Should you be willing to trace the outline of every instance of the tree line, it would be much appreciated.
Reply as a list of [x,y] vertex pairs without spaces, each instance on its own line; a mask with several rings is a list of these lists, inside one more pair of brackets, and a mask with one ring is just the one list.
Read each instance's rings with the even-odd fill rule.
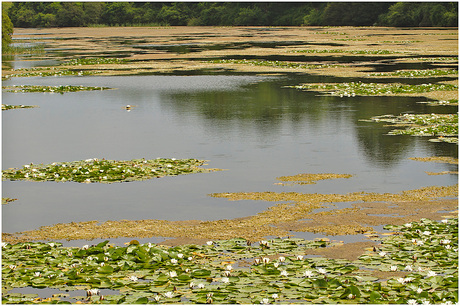
[[5,10],[15,27],[67,27],[102,26],[138,26],[142,25],[171,26],[312,26],[380,26],[403,27],[458,27],[458,2],[452,2],[93,2],[14,2]]

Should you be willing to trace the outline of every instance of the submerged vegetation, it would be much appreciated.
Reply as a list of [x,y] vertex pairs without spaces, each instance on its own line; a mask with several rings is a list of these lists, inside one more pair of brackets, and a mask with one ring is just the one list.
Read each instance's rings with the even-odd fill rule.
[[82,161],[51,163],[46,165],[41,164],[37,165],[32,164],[24,165],[22,169],[12,169],[4,170],[2,175],[3,179],[16,180],[41,181],[52,181],[61,182],[72,181],[82,183],[91,183],[95,182],[106,183],[135,181],[144,180],[166,176],[174,176],[193,173],[210,172],[216,169],[205,169],[200,167],[205,161],[194,159],[166,159],[160,158],[152,160],[141,159],[137,159],[126,161],[120,161],[100,159],[93,158]]
[[[454,304],[458,302],[458,219],[445,219],[441,222],[423,219],[418,222],[410,222],[400,226],[386,226],[395,233],[381,240],[381,244],[377,245],[354,261],[307,256],[317,248],[334,248],[338,244],[325,241],[308,241],[296,238],[263,240],[255,244],[240,238],[221,241],[209,241],[204,245],[190,245],[167,247],[149,243],[143,245],[134,240],[126,247],[113,246],[107,241],[92,246],[74,247],[64,247],[58,243],[36,243],[2,244],[2,303],[71,303],[125,303],[144,304],[148,303],[287,304],[350,303],[357,304],[400,303],[407,304],[426,303],[433,304],[437,303]],[[46,297],[31,293],[27,294],[15,293],[15,288],[55,288],[59,293]]]
[[[316,181],[321,180],[333,179],[340,178],[349,178],[353,176],[349,174],[337,174],[331,173],[311,174],[307,174],[303,173],[305,174],[300,174],[292,176],[282,176],[277,178],[277,180],[284,182],[289,182],[293,184],[297,184],[301,185],[306,184],[316,184]],[[280,184],[284,185],[287,183],[277,183]]]

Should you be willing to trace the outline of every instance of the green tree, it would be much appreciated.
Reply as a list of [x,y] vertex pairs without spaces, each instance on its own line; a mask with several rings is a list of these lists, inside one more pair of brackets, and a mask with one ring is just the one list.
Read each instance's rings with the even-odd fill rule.
[[6,11],[2,9],[2,49],[8,46],[12,41],[13,28],[13,24],[10,19]]

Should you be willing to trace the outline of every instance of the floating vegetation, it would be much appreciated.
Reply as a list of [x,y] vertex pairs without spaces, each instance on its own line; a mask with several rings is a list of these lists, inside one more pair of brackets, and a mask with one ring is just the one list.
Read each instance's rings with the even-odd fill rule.
[[345,65],[329,64],[307,64],[291,62],[283,61],[277,61],[255,60],[250,60],[244,59],[240,60],[232,59],[220,59],[216,60],[210,60],[206,62],[217,64],[241,64],[253,66],[264,66],[280,68],[306,69],[332,68],[345,67]]
[[302,84],[295,86],[290,86],[288,87],[304,90],[311,90],[325,92],[329,93],[331,95],[343,97],[366,96],[382,96],[386,95],[409,94],[421,93],[437,91],[454,91],[458,90],[458,86],[449,84],[426,84],[414,85],[395,83],[390,84],[382,83],[373,83],[351,82],[349,83],[338,83],[316,84]]
[[14,198],[2,197],[2,204],[7,204],[11,202],[18,200]]
[[20,85],[18,86],[3,86],[2,88],[7,91],[16,93],[20,92],[24,93],[33,92],[39,92],[58,93],[62,94],[70,92],[87,91],[105,90],[112,89],[108,87],[88,86],[76,86],[70,85],[52,86],[30,85]]
[[401,135],[424,136],[436,136],[444,138],[453,138],[448,140],[449,142],[458,143],[458,139],[452,136],[458,136],[458,114],[404,114],[399,116],[387,115],[372,117],[371,120],[375,122],[386,122],[395,124],[398,126],[408,127],[405,129],[396,129],[389,132],[388,135]]
[[50,67],[48,68],[29,68],[25,69],[23,68],[14,70],[14,72],[4,76],[3,79],[8,79],[14,77],[35,77],[39,76],[43,77],[58,76],[79,76],[92,75],[97,74],[102,72],[98,71],[89,71],[75,70],[63,69],[55,67]]
[[411,59],[409,60],[424,61],[432,62],[447,61],[458,61],[458,57],[413,57],[408,59]]
[[39,106],[31,105],[33,106],[27,105],[14,105],[2,104],[2,112],[3,110],[20,109],[35,108]]
[[[321,240],[311,241],[296,238],[263,240],[253,244],[239,237],[228,240],[209,241],[203,245],[188,245],[169,247],[149,243],[143,245],[134,240],[126,247],[113,246],[107,241],[94,245],[80,247],[64,247],[58,243],[37,243],[31,242],[14,244],[2,243],[2,303],[56,303],[60,302],[93,303],[118,303],[131,304],[162,303],[275,304],[316,304],[320,303],[387,304],[443,303],[454,304],[458,302],[458,219],[446,219],[441,222],[424,219],[399,226],[386,226],[395,234],[382,239],[381,243],[354,261],[306,256],[320,249],[337,247],[341,244]],[[50,296],[13,293],[14,288],[57,288],[63,293]],[[86,293],[70,297],[66,292],[72,291]],[[102,295],[102,289],[109,289],[107,295]]]
[[331,49],[326,49],[318,50],[310,49],[307,49],[303,50],[297,50],[291,51],[289,52],[298,53],[345,53],[349,54],[366,55],[373,55],[390,54],[401,53],[401,52],[385,50],[351,50]]
[[414,157],[408,158],[411,160],[423,162],[431,162],[440,163],[457,164],[458,166],[458,160],[457,158],[449,157],[442,157],[436,156],[434,157]]
[[[301,184],[299,185],[308,184],[316,184],[316,181],[321,180],[333,179],[340,178],[349,178],[353,176],[349,174],[340,174],[326,173],[322,173],[320,174],[300,174],[292,176],[285,176],[277,177],[276,179],[280,181],[287,182],[291,182],[294,184]],[[287,185],[283,183],[279,183],[277,184],[285,185]]]
[[417,103],[427,104],[430,106],[458,106],[458,99],[452,99],[451,100],[433,101],[429,101],[419,102]]
[[121,58],[80,58],[78,59],[73,59],[64,63],[60,64],[63,66],[71,66],[86,65],[90,65],[111,64],[122,64],[130,62],[130,60]]
[[456,69],[428,69],[426,70],[399,70],[392,72],[373,73],[369,75],[372,76],[388,76],[409,77],[428,77],[439,76],[454,75],[458,75],[458,70]]
[[45,165],[41,164],[37,165],[31,164],[25,165],[20,169],[12,169],[4,170],[2,175],[3,179],[14,180],[43,181],[52,181],[61,182],[72,181],[82,183],[91,183],[95,182],[106,183],[123,182],[144,180],[166,176],[176,176],[182,174],[198,173],[215,171],[217,169],[208,169],[198,168],[205,163],[205,161],[194,159],[168,159],[160,158],[152,160],[138,159],[124,161],[106,160],[104,159],[100,160],[95,158],[81,161],[52,163]]

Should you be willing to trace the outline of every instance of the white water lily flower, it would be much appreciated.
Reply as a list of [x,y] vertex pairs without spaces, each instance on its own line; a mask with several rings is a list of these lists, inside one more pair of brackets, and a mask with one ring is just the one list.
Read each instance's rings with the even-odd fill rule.
[[161,298],[161,296],[157,294],[158,295],[156,295],[152,298],[157,302],[159,302]]
[[303,260],[303,255],[297,255],[296,258],[298,260]]
[[172,292],[168,292],[164,293],[164,296],[167,298],[173,298],[174,297],[174,293]]
[[178,260],[173,258],[172,260],[171,258],[171,263],[173,264],[177,264],[178,262]]
[[227,270],[223,272],[224,275],[228,277],[229,275],[230,277],[231,272]]
[[324,274],[328,273],[327,272],[324,268],[319,268],[317,269],[319,273]]
[[268,264],[270,260],[268,257],[264,257],[263,259],[262,257],[262,260],[264,264]]
[[430,301],[426,299],[423,299],[421,304],[424,305],[430,305]]
[[310,278],[308,277],[312,277],[314,275],[313,271],[308,270],[304,272],[304,276]]
[[98,295],[100,295],[100,290],[98,289],[90,289],[88,290],[87,291],[87,296]]
[[267,298],[263,298],[260,303],[261,304],[269,304],[270,302],[271,301]]
[[224,277],[220,280],[224,283],[229,283],[229,278],[228,277]]
[[419,288],[415,291],[419,294],[423,292],[423,289],[419,287]]
[[38,272],[34,272],[34,276],[36,277],[40,277],[41,276],[41,272],[37,271]]
[[441,244],[450,244],[451,242],[451,240],[447,239],[443,239],[445,240],[441,240],[440,243]]
[[176,255],[179,256],[177,257],[182,259],[184,256],[184,254],[180,253]]
[[412,223],[407,223],[403,225],[406,227],[412,227]]
[[443,223],[447,223],[448,221],[448,219],[444,219],[440,221]]
[[1,245],[3,249],[5,247],[9,244],[6,242],[2,242]]
[[189,288],[193,289],[195,287],[195,283],[194,282],[190,282],[189,287]]
[[397,271],[397,266],[393,266],[395,265],[391,266],[390,267],[390,271]]
[[26,178],[30,177],[29,176],[29,174],[27,173],[23,176]]
[[416,305],[417,304],[417,300],[413,299],[409,299],[407,302],[408,305]]
[[346,297],[349,299],[354,299],[356,296],[352,294],[350,294]]
[[432,277],[437,275],[436,272],[432,271],[428,271],[427,276],[428,277]]
[[406,271],[413,271],[413,269],[411,265],[407,265],[405,268]]
[[446,250],[447,249],[451,249],[451,246],[449,245],[445,245]]
[[194,258],[191,256],[187,258],[189,261],[190,261]]
[[138,277],[137,277],[133,275],[129,277],[129,280],[134,281],[138,281]]
[[288,272],[286,270],[282,270],[280,273],[281,276],[288,276]]
[[200,283],[196,286],[200,289],[202,289],[206,286],[202,283]]
[[278,299],[279,297],[280,296],[276,293],[274,293],[274,295],[273,293],[271,297],[274,299]]
[[227,265],[225,269],[229,271],[230,271],[234,268],[230,265]]
[[387,253],[383,251],[378,253],[380,254],[379,255],[382,257],[384,257]]
[[255,266],[256,265],[260,264],[261,261],[260,258],[255,258],[254,261]]
[[87,179],[83,182],[87,183],[91,183],[91,180],[89,179]]
[[421,233],[424,235],[429,235],[432,233],[429,231],[425,231]]
[[168,274],[170,277],[177,277],[177,272],[175,271],[169,271]]
[[210,246],[211,245],[213,245],[213,241],[207,241],[206,244]]
[[30,168],[30,165],[25,165],[22,167],[26,168]]
[[273,264],[275,268],[278,268],[279,266],[279,264],[280,263],[276,262]]
[[285,257],[283,256],[281,256],[277,259],[281,262],[284,262],[285,261]]

